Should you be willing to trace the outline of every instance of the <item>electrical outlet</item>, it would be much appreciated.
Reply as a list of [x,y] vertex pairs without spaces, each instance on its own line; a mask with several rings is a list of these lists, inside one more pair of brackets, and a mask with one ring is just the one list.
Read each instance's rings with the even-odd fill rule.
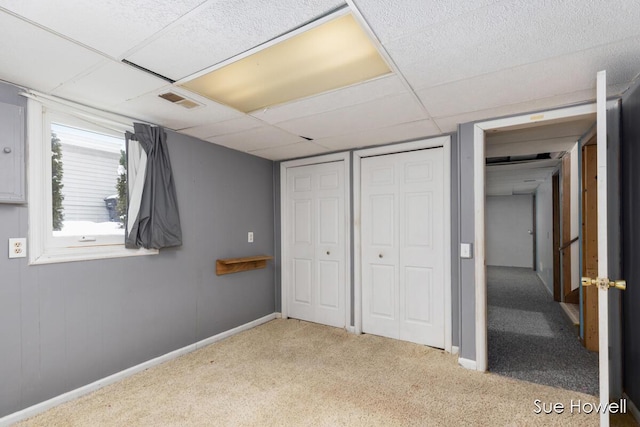
[[248,232],[248,241],[249,243],[253,243],[254,241],[254,233],[252,232]]
[[22,258],[26,257],[26,238],[9,238],[9,258]]

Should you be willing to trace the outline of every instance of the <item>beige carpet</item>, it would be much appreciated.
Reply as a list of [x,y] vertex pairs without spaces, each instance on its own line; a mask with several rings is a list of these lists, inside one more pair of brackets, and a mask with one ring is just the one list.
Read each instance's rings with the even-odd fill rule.
[[487,426],[572,425],[579,426],[598,425],[598,415],[590,414],[535,415],[534,400],[563,403],[568,407],[571,401],[596,402],[596,398],[592,396],[467,370],[457,365],[456,356],[426,347],[369,335],[356,336],[342,330],[294,320],[276,320],[145,371],[71,402],[59,406],[23,422],[19,426],[435,426],[474,425]]

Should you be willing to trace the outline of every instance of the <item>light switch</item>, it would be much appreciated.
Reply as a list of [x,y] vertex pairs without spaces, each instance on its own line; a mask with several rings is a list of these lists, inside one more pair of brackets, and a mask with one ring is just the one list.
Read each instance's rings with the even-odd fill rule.
[[249,243],[253,243],[254,241],[254,233],[252,232],[248,232],[248,241]]
[[460,252],[460,257],[468,259],[473,258],[473,254],[472,245],[471,243],[461,243]]

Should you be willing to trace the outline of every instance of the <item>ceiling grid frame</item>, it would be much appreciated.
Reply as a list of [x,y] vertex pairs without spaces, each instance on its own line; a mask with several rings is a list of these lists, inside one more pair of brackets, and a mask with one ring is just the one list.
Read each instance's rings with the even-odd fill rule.
[[[358,21],[375,45],[381,55],[389,65],[393,73],[400,79],[407,90],[412,96],[420,107],[422,108],[428,119],[433,120],[432,116],[402,72],[400,70],[393,59],[389,54],[375,33],[371,28],[366,19],[353,0],[346,0],[347,3],[357,21]],[[443,133],[435,121],[433,122],[438,129],[439,133]]]
[[[538,5],[522,0],[468,0],[426,3],[422,0],[305,0],[294,3],[288,0],[277,6],[266,0],[227,3],[216,0],[150,0],[142,6],[157,9],[152,18],[135,12],[126,0],[114,0],[109,13],[93,12],[81,0],[61,0],[54,5],[46,3],[36,5],[16,0],[0,0],[1,47],[7,67],[0,66],[0,80],[103,110],[127,115],[187,134],[192,133],[236,149],[274,160],[332,150],[347,150],[452,132],[462,123],[592,102],[595,96],[591,68],[607,68],[611,77],[607,95],[620,96],[639,75],[640,67],[640,5],[630,0],[622,0],[614,11],[605,0],[576,0]],[[250,48],[237,49],[225,58],[231,58],[300,28],[316,17],[331,13],[337,7],[353,14],[394,73],[389,80],[376,79],[269,108],[267,114],[244,114],[206,99],[205,106],[188,113],[176,112],[178,107],[162,105],[157,93],[179,88],[139,76],[140,71],[120,62],[160,40],[155,51],[164,53],[164,44],[175,28],[193,29],[208,16],[224,19],[186,39],[190,45],[206,46],[224,39],[205,39],[210,28],[227,37],[244,37],[243,33],[254,31]],[[280,143],[267,139],[272,148],[248,144],[245,150],[232,141],[251,137],[254,126],[274,129],[271,133],[287,135]],[[306,131],[323,127],[337,129],[317,137]],[[110,29],[131,27],[131,36],[109,33]],[[396,97],[404,93],[408,101],[399,104]],[[194,55],[199,51],[183,48],[185,55]],[[349,117],[353,126],[344,126],[343,116]],[[486,56],[478,67],[475,60],[481,54]],[[584,32],[595,25],[604,31]],[[312,142],[297,139],[301,136],[315,138]],[[525,150],[525,142],[511,151]],[[223,18],[230,11],[237,19]],[[550,50],[539,43],[547,39]],[[420,110],[420,118],[415,117],[413,109]],[[200,70],[190,69],[189,76]]]

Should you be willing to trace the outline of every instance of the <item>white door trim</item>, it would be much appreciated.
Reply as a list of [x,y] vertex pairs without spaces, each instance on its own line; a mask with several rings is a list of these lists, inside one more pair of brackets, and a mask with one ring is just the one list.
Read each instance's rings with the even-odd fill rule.
[[354,215],[354,325],[356,334],[362,333],[362,281],[361,270],[362,266],[361,257],[361,158],[378,155],[391,154],[430,148],[443,147],[443,156],[445,160],[443,167],[444,179],[443,183],[444,187],[444,249],[445,253],[444,260],[445,300],[445,351],[452,352],[451,267],[451,158],[451,136],[442,136],[428,139],[361,150],[353,151],[353,193]]
[[[608,265],[608,213],[607,208],[608,204],[607,181],[607,101],[606,97],[607,87],[606,71],[599,71],[597,75],[597,206],[598,216],[597,220],[598,250],[598,278],[609,278]],[[609,336],[608,289],[598,288],[599,345],[599,377],[600,399],[601,404],[609,403],[609,365]],[[600,411],[600,426],[608,427],[610,422],[608,411]]]
[[288,245],[288,235],[290,222],[287,208],[289,201],[287,190],[287,172],[289,168],[332,162],[343,162],[344,172],[344,210],[345,232],[344,241],[345,265],[345,328],[349,328],[351,324],[351,250],[351,218],[350,213],[351,209],[350,192],[351,185],[350,170],[350,152],[344,152],[282,162],[280,166],[280,193],[281,197],[280,206],[281,219],[280,224],[281,230],[281,256],[280,260],[281,266],[281,315],[285,320],[288,316],[288,301],[287,296],[291,289],[291,280],[288,269],[284,267],[284,262],[287,258],[290,249]]
[[495,129],[537,122],[543,123],[548,121],[567,118],[577,118],[581,116],[593,115],[596,111],[596,104],[583,105],[542,112],[480,122],[474,125],[474,214],[475,242],[474,246],[475,268],[475,327],[476,349],[476,371],[486,371],[488,367],[487,318],[487,294],[485,268],[485,137],[485,131]]

